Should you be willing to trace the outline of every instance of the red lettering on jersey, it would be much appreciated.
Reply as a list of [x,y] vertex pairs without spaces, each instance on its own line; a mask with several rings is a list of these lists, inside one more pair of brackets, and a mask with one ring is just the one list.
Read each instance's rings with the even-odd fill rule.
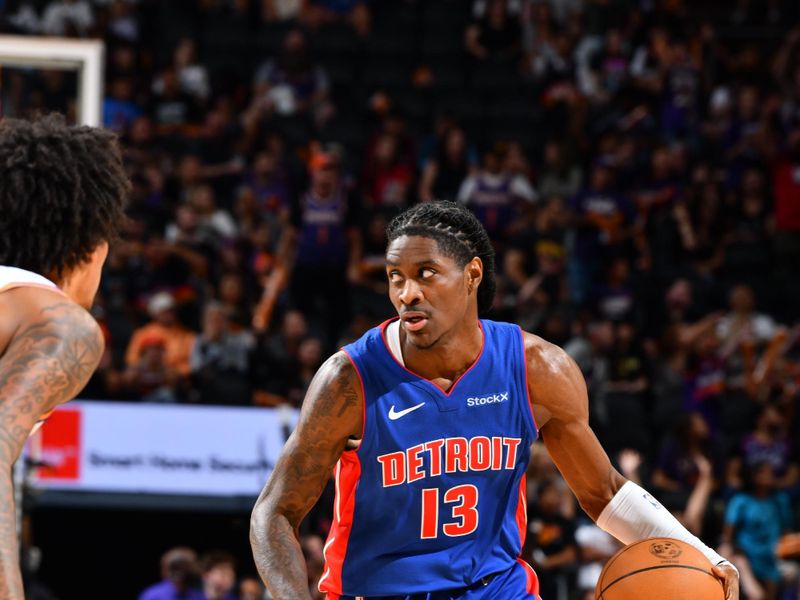
[[382,469],[382,473],[383,487],[388,487],[403,484],[406,478],[405,457],[405,452],[395,452],[379,456],[376,459],[381,463]]
[[508,447],[508,452],[506,458],[505,469],[514,469],[516,461],[516,456],[517,448],[521,441],[519,438],[507,438],[503,437],[503,444]]
[[446,439],[445,464],[445,469],[447,473],[453,473],[457,471],[466,472],[468,469],[468,443],[466,438],[460,437]]
[[422,490],[421,530],[420,535],[421,539],[435,539],[438,534],[439,508],[439,488],[428,488]]
[[503,438],[495,436],[496,437],[492,437],[492,459],[491,470],[501,470],[503,467],[503,452],[502,448],[503,444]]
[[491,451],[492,447],[489,438],[482,436],[477,436],[470,439],[469,463],[470,469],[474,471],[481,471],[489,469],[492,461]]
[[407,470],[408,468],[407,482],[410,483],[416,481],[425,477],[425,472],[421,468],[423,464],[423,460],[420,456],[424,449],[424,445],[422,444],[412,447],[407,450]]
[[441,452],[445,442],[444,438],[435,440],[429,441],[424,444],[425,449],[429,451],[430,455],[430,469],[429,476],[440,476],[442,472],[442,459]]

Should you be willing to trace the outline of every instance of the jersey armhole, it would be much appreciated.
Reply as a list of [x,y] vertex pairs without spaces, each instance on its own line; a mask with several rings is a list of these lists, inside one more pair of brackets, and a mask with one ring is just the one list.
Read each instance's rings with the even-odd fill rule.
[[343,452],[350,452],[357,453],[363,443],[364,437],[366,433],[366,411],[367,401],[365,391],[364,381],[362,376],[355,361],[348,351],[344,347],[340,349],[347,357],[353,367],[358,378],[362,393],[362,434],[357,446],[355,448],[347,449]]
[[525,348],[524,333],[521,327],[517,326],[519,332],[520,348],[521,359],[524,366],[523,370],[523,374],[525,381],[525,385],[527,401],[528,413],[530,417],[534,433],[537,439],[539,438],[539,429],[533,409],[532,397],[529,380],[529,368]]

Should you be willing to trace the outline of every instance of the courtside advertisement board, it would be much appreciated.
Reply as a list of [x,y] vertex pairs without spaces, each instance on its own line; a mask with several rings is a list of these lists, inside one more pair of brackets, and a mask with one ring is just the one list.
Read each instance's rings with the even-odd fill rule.
[[27,448],[28,456],[43,465],[36,468],[31,481],[35,489],[215,496],[257,496],[272,470],[288,435],[296,424],[298,413],[292,409],[209,407],[74,401],[60,407],[30,441]]

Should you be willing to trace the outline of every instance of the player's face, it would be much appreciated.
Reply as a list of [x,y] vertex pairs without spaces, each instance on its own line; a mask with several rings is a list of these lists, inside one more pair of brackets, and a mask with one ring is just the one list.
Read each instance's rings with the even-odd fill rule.
[[482,272],[479,259],[474,259],[464,267],[460,267],[455,260],[441,252],[436,241],[430,238],[419,236],[402,236],[392,242],[387,249],[386,256],[390,298],[401,319],[401,324],[409,341],[419,348],[431,348],[445,334],[463,322],[472,307],[477,315],[476,292]]

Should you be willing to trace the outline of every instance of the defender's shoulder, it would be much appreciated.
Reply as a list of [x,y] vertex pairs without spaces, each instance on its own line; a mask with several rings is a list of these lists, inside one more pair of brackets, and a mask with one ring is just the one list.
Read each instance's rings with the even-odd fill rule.
[[56,289],[51,290],[40,286],[19,286],[6,291],[0,295],[0,354],[11,344],[12,340],[28,332],[39,331],[62,337],[66,340],[72,339],[87,340],[102,344],[103,337],[99,326],[93,317],[83,308],[67,298]]
[[3,294],[16,307],[15,312],[16,327],[14,338],[26,334],[31,335],[37,332],[44,335],[61,337],[65,342],[74,341],[81,341],[93,344],[103,344],[103,336],[99,324],[88,311],[56,290],[36,287],[18,287]]

